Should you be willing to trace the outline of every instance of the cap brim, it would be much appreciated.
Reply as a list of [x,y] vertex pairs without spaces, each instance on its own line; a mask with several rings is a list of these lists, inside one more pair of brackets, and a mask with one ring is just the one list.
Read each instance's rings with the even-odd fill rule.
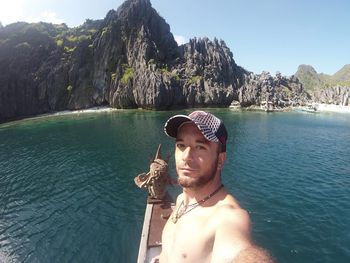
[[176,115],[170,118],[169,118],[164,127],[165,133],[169,136],[175,138],[177,137],[177,133],[178,129],[184,122],[188,122],[189,121],[193,122],[193,120],[187,116],[185,115]]

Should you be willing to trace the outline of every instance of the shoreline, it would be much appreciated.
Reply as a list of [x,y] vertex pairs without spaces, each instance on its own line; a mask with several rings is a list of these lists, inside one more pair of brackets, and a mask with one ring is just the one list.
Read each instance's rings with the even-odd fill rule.
[[71,110],[62,111],[40,115],[41,116],[43,117],[48,116],[61,116],[65,115],[78,114],[83,113],[81,114],[87,113],[106,112],[108,112],[120,110],[121,109],[118,109],[106,106],[102,106],[104,107],[94,107],[86,109],[77,110],[69,111]]
[[[109,112],[118,111],[122,111],[125,109],[119,109],[106,106],[102,106],[100,107],[94,107],[86,109],[76,110],[68,110],[55,112],[51,112],[42,114],[36,116],[20,118],[16,120],[11,120],[6,122],[0,123],[0,127],[2,126],[12,125],[22,121],[39,119],[43,118],[61,116],[76,115],[90,113]],[[277,112],[289,112],[294,110],[299,111],[306,106],[289,107],[274,109],[270,111],[266,111],[259,106],[251,106],[249,107],[242,107],[232,108],[228,107],[226,108],[235,111],[254,111]],[[344,106],[332,104],[323,104],[318,104],[317,112],[327,113],[350,113],[350,106]]]
[[77,115],[90,113],[111,112],[116,111],[120,111],[123,109],[119,109],[106,106],[103,106],[99,107],[94,107],[86,109],[76,110],[69,110],[54,112],[50,112],[29,117],[25,117],[14,120],[11,120],[6,122],[0,123],[0,128],[3,127],[7,126],[14,125],[19,122],[34,120],[45,118],[55,117],[60,116]]
[[[231,110],[246,111],[252,111],[273,112],[285,112],[296,111],[300,111],[305,108],[307,107],[305,106],[292,106],[281,108],[276,108],[268,110],[265,109],[260,106],[252,105],[254,106],[244,107],[246,108],[238,107],[230,107]],[[317,104],[317,110],[314,112],[323,113],[350,113],[350,106],[344,106],[332,104],[314,103]]]

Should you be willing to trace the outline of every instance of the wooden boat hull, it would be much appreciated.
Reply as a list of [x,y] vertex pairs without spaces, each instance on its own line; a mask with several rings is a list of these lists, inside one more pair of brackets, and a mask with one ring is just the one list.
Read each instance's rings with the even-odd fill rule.
[[161,250],[161,237],[163,229],[167,220],[171,215],[174,204],[170,198],[165,199],[167,200],[156,200],[148,199],[146,208],[139,249],[138,259],[137,262],[140,263],[150,263],[151,259],[160,254]]

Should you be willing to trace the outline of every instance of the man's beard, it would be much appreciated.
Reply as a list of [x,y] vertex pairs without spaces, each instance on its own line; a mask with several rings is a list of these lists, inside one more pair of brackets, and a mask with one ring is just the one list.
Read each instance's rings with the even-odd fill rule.
[[181,187],[188,188],[196,188],[201,187],[205,185],[209,182],[215,178],[216,173],[218,165],[218,157],[213,164],[213,165],[210,170],[202,174],[198,177],[197,178],[187,177],[181,176],[183,177],[178,177],[178,182]]

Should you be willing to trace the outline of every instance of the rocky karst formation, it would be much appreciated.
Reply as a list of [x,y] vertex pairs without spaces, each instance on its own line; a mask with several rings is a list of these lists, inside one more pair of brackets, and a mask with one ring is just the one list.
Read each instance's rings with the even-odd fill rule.
[[238,100],[242,106],[260,105],[264,105],[268,102],[271,102],[274,107],[282,107],[303,105],[310,99],[310,95],[304,91],[303,86],[295,76],[288,77],[282,76],[279,72],[273,77],[267,72],[263,72],[260,74],[252,74],[254,73],[244,74],[244,79],[238,91]]
[[91,70],[93,63],[93,55],[90,42],[96,28],[100,22],[88,20],[80,28],[70,29],[63,25],[55,25],[44,23],[30,24],[21,22],[9,25],[0,30],[0,121],[12,118],[37,114],[52,111],[89,107],[93,104],[90,99],[93,93],[92,77]]
[[312,93],[313,97],[312,97],[315,102],[323,103],[328,104],[333,104],[343,106],[349,106],[350,104],[350,86],[346,87],[347,86],[334,86],[336,87],[331,87],[323,89],[317,90]]
[[[116,12],[111,10],[102,26],[107,29],[104,35],[97,38],[96,50],[101,50],[103,59],[99,61],[98,71],[105,66],[106,70],[106,80],[111,75],[111,83],[102,83],[104,87],[109,86],[109,93],[108,100],[112,106],[120,108],[137,107],[157,109],[166,109],[176,107],[208,106],[215,105],[228,106],[233,98],[233,90],[237,88],[237,82],[236,65],[229,50],[223,41],[205,39],[192,39],[188,44],[178,47],[170,31],[170,27],[157,13],[151,6],[149,1],[126,1]],[[111,47],[120,47],[115,53],[111,55]],[[108,68],[108,59],[113,64]],[[109,43],[114,40],[118,43]]]
[[111,10],[103,20],[88,20],[81,26],[69,29],[65,24],[55,25],[44,23],[16,23],[0,28],[0,121],[53,111],[80,109],[104,105],[120,108],[164,109],[206,106],[227,107],[233,101],[239,101],[243,106],[258,105],[263,101],[269,100],[280,106],[296,103],[303,103],[309,98],[296,78],[287,78],[280,75],[273,77],[266,73],[256,75],[242,68],[235,63],[232,53],[222,40],[202,38],[191,39],[187,44],[178,46],[165,20],[153,9],[149,0],[127,0],[116,10]]
[[133,108],[138,107],[159,109],[171,105],[172,101],[173,91],[171,87],[172,83],[171,78],[161,71],[161,67],[166,68],[167,64],[171,64],[178,56],[178,46],[170,32],[170,28],[163,18],[161,18],[153,8],[148,0],[136,0],[132,1],[126,1],[117,11],[111,10],[103,22],[99,31],[93,43],[93,48],[95,56],[94,72],[94,82],[97,89],[101,91],[99,95],[104,97],[104,100],[113,107],[122,108]]

